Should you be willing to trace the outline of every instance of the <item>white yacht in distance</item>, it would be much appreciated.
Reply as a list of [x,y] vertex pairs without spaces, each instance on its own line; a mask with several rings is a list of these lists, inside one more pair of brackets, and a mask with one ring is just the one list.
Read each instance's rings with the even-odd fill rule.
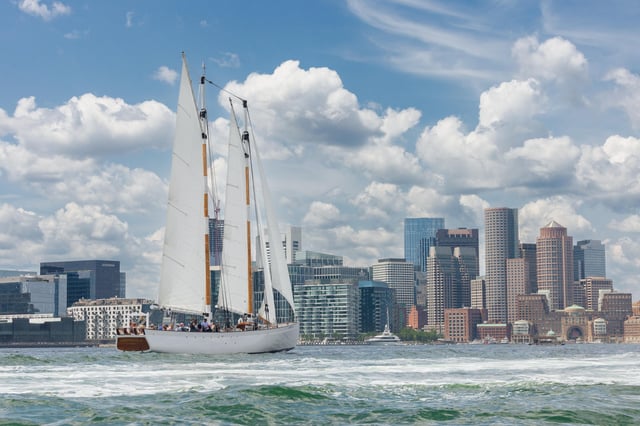
[[385,345],[400,344],[402,343],[401,339],[390,331],[388,323],[386,324],[383,333],[370,338],[365,341],[367,344],[376,345]]

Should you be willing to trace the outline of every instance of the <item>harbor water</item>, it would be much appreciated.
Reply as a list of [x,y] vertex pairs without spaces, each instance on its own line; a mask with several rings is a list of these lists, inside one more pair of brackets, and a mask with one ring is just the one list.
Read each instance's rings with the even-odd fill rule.
[[286,353],[210,357],[148,353],[122,353],[113,348],[42,348],[0,349],[0,425],[237,425],[321,424],[326,425],[370,424],[523,425],[559,424],[640,425],[640,345],[620,344],[581,344],[550,346],[499,345],[300,346]]

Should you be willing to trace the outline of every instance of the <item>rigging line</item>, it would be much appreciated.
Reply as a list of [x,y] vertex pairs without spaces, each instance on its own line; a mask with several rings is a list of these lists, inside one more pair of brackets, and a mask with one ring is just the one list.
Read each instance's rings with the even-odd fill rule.
[[205,78],[205,81],[222,91],[236,98],[241,101],[245,102],[247,101],[243,98],[230,91],[229,90],[222,87],[212,81]]

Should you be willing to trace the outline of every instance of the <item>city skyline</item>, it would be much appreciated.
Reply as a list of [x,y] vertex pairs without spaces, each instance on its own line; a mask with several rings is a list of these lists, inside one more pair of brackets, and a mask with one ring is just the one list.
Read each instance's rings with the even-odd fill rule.
[[[638,103],[640,92],[639,60],[634,50],[640,5],[630,1],[610,5],[597,2],[468,2],[342,1],[223,4],[195,1],[189,7],[171,2],[102,3],[73,1],[21,0],[0,3],[1,32],[6,60],[0,66],[5,82],[0,107],[0,269],[36,269],[39,262],[93,258],[121,259],[131,296],[155,298],[160,266],[171,139],[177,95],[176,78],[182,50],[186,52],[192,74],[197,76],[203,63],[210,81],[248,98],[252,116],[282,223],[303,227],[305,248],[344,255],[346,265],[372,265],[377,259],[403,256],[403,218],[444,217],[448,228],[477,228],[481,237],[480,255],[484,253],[483,209],[504,206],[518,209],[520,241],[534,243],[539,228],[553,219],[564,225],[574,241],[601,240],[607,251],[607,274],[616,289],[640,297],[640,237],[638,162],[640,151]],[[208,104],[212,139],[228,133],[227,95],[210,86]],[[215,176],[222,176],[226,167],[225,152],[215,153]]]

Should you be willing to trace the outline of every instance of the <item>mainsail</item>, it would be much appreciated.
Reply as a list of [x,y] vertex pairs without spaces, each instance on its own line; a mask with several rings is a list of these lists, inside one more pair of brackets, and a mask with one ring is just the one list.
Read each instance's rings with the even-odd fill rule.
[[206,167],[203,171],[203,147],[197,142],[202,140],[203,133],[186,61],[183,62],[180,90],[176,115],[176,127],[173,147],[170,183],[158,302],[163,307],[188,312],[200,313],[207,312],[206,285],[209,281],[208,248],[204,249],[205,241],[208,237],[208,219],[205,215],[206,208],[203,204],[206,200]]
[[221,279],[218,304],[223,305],[224,309],[239,314],[249,313],[253,310],[249,303],[249,282],[250,272],[249,225],[249,208],[247,188],[248,170],[248,147],[242,142],[240,130],[236,124],[235,114],[232,109],[232,119],[230,123],[227,164],[228,169],[226,186],[224,217],[223,251],[221,262]]

